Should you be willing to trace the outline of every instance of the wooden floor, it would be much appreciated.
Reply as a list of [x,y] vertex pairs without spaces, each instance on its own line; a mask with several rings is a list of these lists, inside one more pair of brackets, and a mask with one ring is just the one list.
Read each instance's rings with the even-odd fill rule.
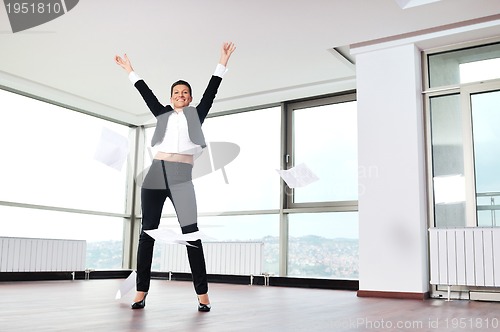
[[0,332],[17,331],[157,331],[260,331],[432,331],[491,331],[500,329],[500,303],[489,302],[430,300],[425,301],[365,298],[357,298],[356,292],[314,289],[236,285],[210,283],[212,311],[208,313],[199,313],[191,282],[153,280],[145,310],[130,310],[132,292],[119,300],[114,299],[123,279],[103,280],[48,281],[26,282],[0,282]]

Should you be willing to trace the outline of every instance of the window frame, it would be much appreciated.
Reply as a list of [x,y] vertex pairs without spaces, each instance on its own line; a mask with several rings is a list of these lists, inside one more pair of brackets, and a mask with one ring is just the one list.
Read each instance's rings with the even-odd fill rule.
[[466,189],[465,216],[466,227],[478,227],[477,221],[475,179],[475,172],[473,152],[472,123],[470,105],[470,97],[473,93],[484,92],[498,89],[500,85],[500,78],[483,81],[479,81],[432,87],[430,87],[430,65],[429,60],[430,56],[437,54],[458,52],[462,50],[473,49],[500,43],[500,38],[496,37],[490,39],[478,41],[473,41],[459,45],[450,45],[438,48],[429,49],[422,52],[422,65],[423,89],[422,94],[424,102],[424,110],[426,153],[427,164],[426,168],[428,195],[427,194],[429,228],[440,227],[436,225],[433,175],[433,154],[431,126],[431,98],[455,94],[460,96],[460,108],[461,108],[464,145],[464,166]]
[[[329,96],[291,102],[285,103],[286,113],[286,133],[285,152],[283,158],[284,168],[288,169],[294,167],[294,148],[293,144],[294,136],[293,111],[302,109],[341,103],[356,101],[356,91],[348,91]],[[354,212],[358,211],[358,200],[329,201],[307,202],[298,203],[294,201],[295,190],[284,184],[284,212],[289,213],[331,212]]]
[[[123,222],[123,228],[121,260],[122,269],[129,269],[131,252],[127,249],[132,241],[129,235],[134,227],[138,229],[138,225],[134,225],[134,220],[133,216],[130,212],[133,202],[133,198],[131,194],[134,186],[133,182],[132,167],[126,162],[126,166],[125,182],[122,195],[124,201],[121,211],[99,210],[77,207],[71,207],[48,204],[38,204],[30,202],[24,202],[10,199],[6,200],[0,200],[0,206],[10,208],[28,209],[36,211],[45,211],[57,213],[67,213],[70,215],[96,216],[114,218],[121,218]],[[6,86],[0,84],[0,90],[23,97],[28,98],[37,103],[43,103],[53,107],[61,108],[65,111],[79,113],[79,114],[122,126],[128,128],[129,149],[130,149],[129,161],[135,158],[137,126],[102,115],[99,115],[86,110],[39,96]]]

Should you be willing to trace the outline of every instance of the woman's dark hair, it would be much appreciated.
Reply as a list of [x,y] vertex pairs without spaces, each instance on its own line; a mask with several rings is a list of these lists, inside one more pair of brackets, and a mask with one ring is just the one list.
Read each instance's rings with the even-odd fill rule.
[[192,91],[191,87],[189,83],[183,80],[179,80],[172,84],[171,89],[171,97],[173,94],[173,90],[175,86],[180,85],[184,85],[188,87],[190,95],[192,96]]

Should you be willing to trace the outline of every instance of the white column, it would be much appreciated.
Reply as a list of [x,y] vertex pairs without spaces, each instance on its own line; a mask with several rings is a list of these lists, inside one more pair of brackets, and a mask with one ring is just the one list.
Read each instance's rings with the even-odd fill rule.
[[420,51],[412,44],[356,54],[357,80],[359,160],[359,214],[360,274],[359,291],[417,293],[426,293],[428,289],[427,221],[426,202],[425,157]]

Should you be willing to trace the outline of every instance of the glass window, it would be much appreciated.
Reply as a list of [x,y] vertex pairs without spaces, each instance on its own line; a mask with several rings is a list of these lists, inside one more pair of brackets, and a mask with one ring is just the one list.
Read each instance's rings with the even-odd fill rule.
[[10,237],[42,238],[53,239],[86,240],[87,246],[86,267],[93,269],[122,269],[123,233],[123,218],[82,214],[4,206],[0,206],[0,222],[1,236]]
[[293,214],[289,215],[289,235],[288,276],[294,277],[333,279],[359,279],[359,273],[358,242],[359,244],[358,217],[358,212],[333,212],[329,213],[313,213]]
[[2,126],[0,133],[0,148],[3,154],[0,176],[0,200],[81,209],[119,213],[123,213],[125,205],[126,163],[118,170],[97,161],[94,156],[99,146],[103,128],[110,130],[128,139],[128,127],[100,119],[0,89],[0,122]]
[[[500,58],[500,43],[483,46],[450,51],[428,55],[429,79],[429,86],[431,88],[483,80],[500,78],[500,70],[498,58]],[[482,70],[486,65],[487,71]]]
[[444,96],[434,97],[430,99],[432,153],[432,159],[434,190],[434,201],[435,223],[436,227],[458,226],[466,226],[465,211],[464,153],[462,127],[462,117],[460,107],[460,94]]
[[[255,242],[264,242],[263,250],[264,260],[263,271],[277,275],[279,274],[279,215],[242,215],[240,216],[221,216],[199,217],[198,224],[200,231],[210,237],[212,241],[233,242],[244,241]],[[160,227],[166,227],[170,228],[177,233],[180,233],[180,228],[176,218],[163,218]],[[162,252],[162,245],[160,244],[155,246],[153,269],[159,271]]]
[[293,110],[293,165],[304,164],[320,179],[306,186],[294,189],[294,203],[341,201],[358,200],[358,172],[357,149],[357,117],[356,100],[298,109]]
[[[213,212],[275,209],[279,208],[280,187],[279,176],[276,171],[280,166],[281,107],[265,109],[215,117],[206,119],[203,125],[203,130],[208,147],[195,162],[193,174],[199,212]],[[149,127],[146,131],[146,146],[149,146],[154,129]],[[146,148],[145,164],[149,167],[152,157],[151,149]],[[197,178],[195,174],[203,174]],[[199,172],[200,168],[207,168]]]
[[496,214],[499,209],[498,205],[500,201],[500,176],[498,171],[500,167],[500,138],[498,135],[498,129],[500,126],[500,113],[498,109],[500,102],[500,90],[479,93],[471,95],[472,128],[473,134],[475,176],[475,185],[477,201],[477,220],[478,226],[488,226],[493,227],[500,226],[500,220],[497,221]]
[[[280,107],[271,108],[206,119],[203,126],[207,144],[219,142],[236,144],[239,148],[239,153],[236,158],[221,169],[195,180],[199,212],[277,209],[279,208],[280,186],[279,176],[276,171],[280,166],[281,111]],[[212,158],[214,165],[218,157],[212,149]]]

